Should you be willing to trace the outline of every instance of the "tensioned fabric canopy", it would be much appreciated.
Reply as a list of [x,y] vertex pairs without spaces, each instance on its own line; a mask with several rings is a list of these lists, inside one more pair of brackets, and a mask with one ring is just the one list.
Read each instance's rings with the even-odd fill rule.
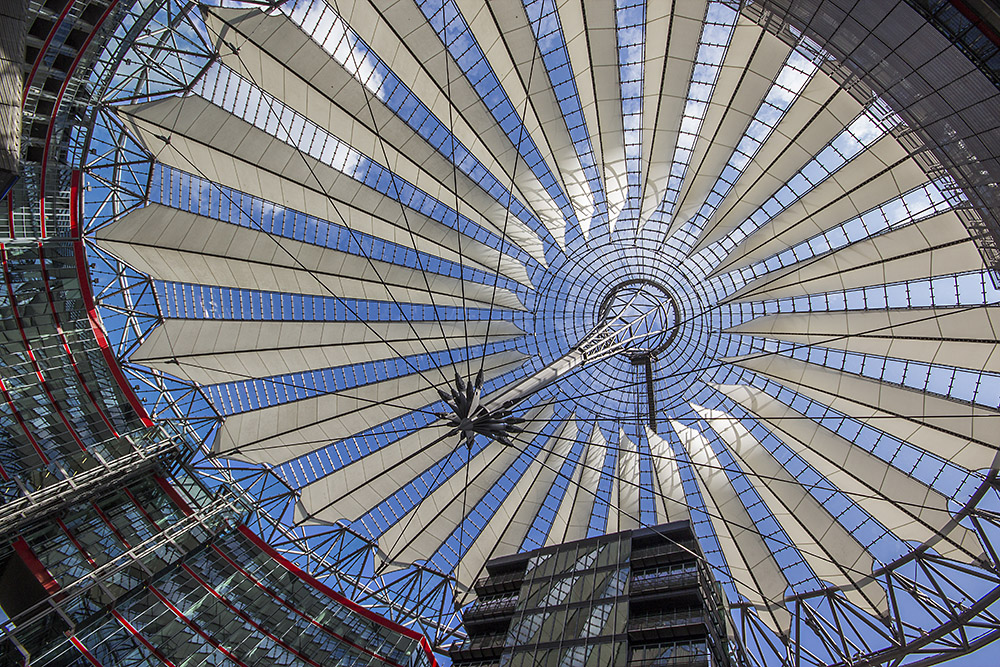
[[[220,55],[188,93],[114,107],[114,112],[155,159],[151,202],[97,231],[97,245],[153,279],[167,319],[136,350],[130,360],[202,385],[225,420],[213,438],[214,454],[278,470],[301,493],[294,522],[313,525],[344,523],[376,539],[386,568],[418,562],[455,577],[458,602],[472,599],[471,586],[490,557],[598,534],[691,518],[730,601],[752,605],[763,624],[784,638],[792,632],[786,597],[832,587],[873,618],[886,614],[888,591],[871,573],[918,548],[970,566],[984,555],[977,533],[952,518],[997,462],[996,428],[1000,396],[999,295],[968,232],[969,203],[896,114],[870,90],[846,80],[833,58],[801,34],[725,2],[439,1],[289,3],[272,11],[208,8],[203,24]],[[483,372],[485,397],[547,368],[598,326],[621,286],[653,290],[674,309],[654,350],[636,344],[563,373],[513,408],[525,421],[510,445],[484,437],[462,442],[441,415],[448,412],[440,393]]]

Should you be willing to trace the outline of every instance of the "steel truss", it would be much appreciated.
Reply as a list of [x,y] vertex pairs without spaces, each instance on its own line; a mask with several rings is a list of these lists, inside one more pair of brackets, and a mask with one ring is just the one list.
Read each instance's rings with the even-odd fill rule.
[[[1000,596],[1000,503],[995,472],[991,472],[967,506],[955,515],[955,522],[976,530],[988,559],[974,567],[939,558],[925,545],[872,574],[888,593],[889,613],[881,619],[859,609],[836,587],[792,597],[782,601],[794,618],[792,636],[779,637],[764,624],[748,604],[731,600],[731,613],[750,661],[761,667],[776,665],[934,664],[1000,638],[1000,619],[992,611]],[[194,472],[210,489],[238,488],[249,507],[242,519],[286,557],[313,574],[330,587],[426,635],[437,650],[463,637],[454,593],[457,583],[451,575],[418,565],[389,573],[379,572],[377,539],[346,526],[294,526],[293,519],[299,492],[294,483],[270,468],[212,456],[208,444],[221,420],[200,387],[124,360],[121,366],[155,419],[175,425],[188,447],[188,454],[174,469]],[[124,36],[110,41],[94,78],[98,101],[78,130],[78,149],[72,157],[87,176],[86,233],[91,233],[150,201],[155,156],[149,156],[107,108],[187,92],[217,57],[197,15],[198,3],[154,0],[132,6],[122,24],[129,27]],[[90,245],[91,272],[106,327],[120,359],[124,359],[165,319],[151,280]],[[271,7],[273,2],[240,3]]]

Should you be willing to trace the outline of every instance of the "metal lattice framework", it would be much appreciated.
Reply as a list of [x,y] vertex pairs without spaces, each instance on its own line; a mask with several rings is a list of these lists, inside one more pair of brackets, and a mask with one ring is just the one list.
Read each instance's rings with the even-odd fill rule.
[[[85,230],[102,317],[126,374],[151,413],[198,445],[185,465],[213,487],[242,488],[253,528],[281,552],[346,595],[425,633],[438,648],[462,635],[459,614],[486,559],[499,553],[682,518],[693,520],[709,565],[726,590],[740,641],[754,664],[932,664],[989,643],[1000,629],[996,445],[988,434],[1000,411],[1000,370],[994,360],[1000,296],[970,234],[983,219],[914,129],[819,45],[757,4],[720,1],[677,3],[673,14],[654,3],[496,2],[478,12],[467,2],[358,3],[342,15],[336,1],[205,5],[156,0],[126,9],[91,78],[98,95],[75,143],[86,184]],[[483,396],[506,396],[523,421],[511,445],[479,435],[460,448],[438,391],[452,386],[456,372],[466,382],[482,375]],[[654,285],[670,302],[658,329],[606,329],[608,301],[636,283]]]

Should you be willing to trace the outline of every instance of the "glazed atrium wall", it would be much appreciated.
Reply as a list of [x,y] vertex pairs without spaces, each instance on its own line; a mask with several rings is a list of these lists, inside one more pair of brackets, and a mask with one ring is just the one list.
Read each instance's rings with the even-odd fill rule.
[[198,664],[226,660],[233,664],[363,664],[431,667],[435,661],[423,636],[355,603],[313,577],[248,528],[256,509],[235,489],[191,475],[187,467],[197,448],[191,434],[167,421],[155,422],[121,371],[98,314],[79,226],[82,191],[80,173],[69,165],[80,110],[88,105],[94,54],[120,24],[128,3],[69,0],[62,2],[5,2],[0,9],[0,87],[3,91],[0,174],[6,220],[0,250],[4,282],[0,305],[0,607],[6,617],[0,642],[0,665],[49,665]]

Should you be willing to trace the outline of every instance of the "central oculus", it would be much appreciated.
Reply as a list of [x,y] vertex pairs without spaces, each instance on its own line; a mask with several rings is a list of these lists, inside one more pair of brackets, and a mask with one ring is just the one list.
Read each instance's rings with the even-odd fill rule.
[[619,345],[618,352],[633,360],[647,357],[653,359],[669,347],[676,334],[679,321],[679,310],[675,299],[662,285],[649,279],[640,278],[625,281],[614,286],[601,303],[597,314],[598,328],[604,326],[617,333]]

